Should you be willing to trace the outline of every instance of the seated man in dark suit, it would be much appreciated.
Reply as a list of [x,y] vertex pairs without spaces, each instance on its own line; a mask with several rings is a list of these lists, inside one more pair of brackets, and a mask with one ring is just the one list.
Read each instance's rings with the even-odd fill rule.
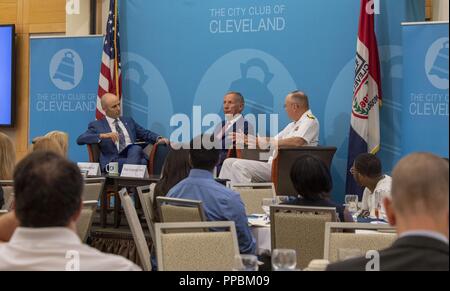
[[[399,237],[390,248],[383,250],[379,252],[379,270],[387,271],[449,270],[449,164],[440,158],[431,154],[421,153],[415,153],[401,160],[393,171],[392,199],[384,198],[384,204],[389,222],[396,227]],[[374,269],[373,259],[356,258],[329,265],[327,269],[332,271],[349,270],[356,270],[361,271]]]
[[123,164],[147,165],[147,158],[144,154],[143,149],[140,145],[132,145],[137,141],[142,141],[153,144],[158,143],[168,143],[168,140],[162,137],[157,134],[145,129],[138,124],[131,118],[121,117],[121,106],[119,98],[113,94],[107,93],[101,99],[101,104],[106,116],[102,119],[90,123],[87,131],[78,137],[77,142],[79,145],[92,144],[98,144],[101,152],[100,159],[100,164],[103,172],[107,163],[114,162],[119,162],[119,170],[122,169]]
[[254,134],[252,131],[252,128],[248,121],[243,117],[242,113],[244,109],[245,103],[244,97],[241,93],[237,92],[229,92],[224,96],[223,105],[223,110],[225,114],[225,118],[222,122],[215,130],[215,136],[216,140],[221,141],[222,149],[220,155],[219,163],[217,167],[217,174],[219,174],[223,162],[227,157],[229,149],[236,147],[236,142],[233,142],[231,134],[234,133],[241,133],[245,135]]

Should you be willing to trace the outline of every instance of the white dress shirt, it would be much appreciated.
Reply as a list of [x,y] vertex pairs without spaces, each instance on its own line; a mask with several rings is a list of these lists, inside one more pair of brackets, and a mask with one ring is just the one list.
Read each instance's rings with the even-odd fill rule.
[[104,271],[140,271],[141,269],[136,265],[122,257],[103,253],[82,243],[76,234],[71,230],[67,228],[24,228],[18,227],[14,233],[9,243],[0,244],[0,271]]
[[316,117],[312,114],[311,110],[307,110],[298,121],[288,124],[286,128],[273,138],[279,140],[297,137],[304,139],[306,142],[306,146],[317,146],[319,142],[319,134],[320,126],[318,121]]
[[379,218],[387,220],[386,216],[383,202],[384,198],[391,198],[391,191],[392,179],[389,175],[385,175],[377,184],[373,192],[369,191],[371,190],[366,187],[363,193],[362,204],[362,210],[366,210],[370,212],[370,217],[375,217],[375,210],[380,204],[381,209],[381,213],[379,214]]
[[[119,122],[118,123],[123,132],[124,133],[126,146],[130,145],[132,142],[129,134],[127,130],[122,121],[118,117]],[[116,133],[115,119],[106,116],[106,119],[110,127],[112,132]],[[118,150],[119,150],[119,141],[118,141],[115,143]]]

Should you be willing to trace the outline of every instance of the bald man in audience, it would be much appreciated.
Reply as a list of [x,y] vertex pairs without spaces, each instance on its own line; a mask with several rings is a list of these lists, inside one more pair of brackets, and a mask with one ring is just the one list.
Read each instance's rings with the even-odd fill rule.
[[99,271],[103,270],[116,271],[139,271],[139,267],[122,257],[103,253],[82,243],[76,232],[76,224],[82,210],[83,179],[76,164],[70,162],[60,155],[52,152],[36,152],[29,155],[17,165],[14,176],[15,211],[0,217],[0,240],[9,242],[0,244],[0,271]]
[[273,138],[247,136],[238,133],[234,134],[234,140],[238,141],[243,141],[246,146],[263,148],[270,146],[274,151],[268,162],[255,161],[231,158],[224,161],[219,178],[230,180],[232,184],[257,182],[266,182],[271,181],[272,162],[277,148],[285,146],[297,147],[304,146],[317,146],[319,142],[319,133],[320,127],[317,119],[310,110],[308,97],[304,92],[294,91],[286,97],[284,106],[288,116],[293,122],[289,124],[286,128]]
[[87,131],[78,137],[77,141],[78,145],[93,144],[98,144],[101,152],[100,159],[101,168],[104,173],[105,167],[109,162],[118,162],[121,171],[123,164],[146,165],[148,160],[143,151],[142,146],[134,144],[138,141],[146,142],[151,144],[160,143],[170,143],[167,139],[153,132],[143,128],[131,118],[121,116],[121,103],[119,98],[113,94],[107,93],[101,99],[101,104],[105,114],[105,118],[91,122],[88,127]]
[[[424,153],[415,153],[403,159],[398,163],[393,172],[392,193],[392,199],[385,198],[384,203],[387,216],[391,225],[395,226],[399,237],[390,248],[383,250],[379,252],[379,267],[381,271],[432,271],[436,270],[449,271],[449,164],[443,159],[432,154]],[[377,269],[375,264],[364,257],[340,262],[328,266],[327,270],[336,271],[346,270],[351,271],[356,270],[360,271]]]

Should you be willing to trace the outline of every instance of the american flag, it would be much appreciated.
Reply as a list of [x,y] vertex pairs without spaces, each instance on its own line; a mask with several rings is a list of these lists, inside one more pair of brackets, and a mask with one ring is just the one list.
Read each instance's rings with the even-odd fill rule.
[[101,106],[101,99],[104,94],[109,93],[115,94],[121,98],[122,92],[121,66],[119,28],[117,0],[110,0],[109,16],[107,22],[106,36],[105,37],[102,57],[102,61],[99,79],[99,83],[97,101],[96,119],[100,119],[104,117],[104,112]]

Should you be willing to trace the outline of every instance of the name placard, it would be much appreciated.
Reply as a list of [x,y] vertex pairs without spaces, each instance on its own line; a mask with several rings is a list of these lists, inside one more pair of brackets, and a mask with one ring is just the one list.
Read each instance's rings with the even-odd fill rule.
[[101,176],[100,165],[99,163],[91,163],[79,162],[77,164],[81,172],[83,172],[87,173],[88,176]]
[[121,177],[136,178],[142,178],[142,179],[150,177],[148,175],[147,166],[145,165],[135,165],[125,164],[122,169],[121,176]]

